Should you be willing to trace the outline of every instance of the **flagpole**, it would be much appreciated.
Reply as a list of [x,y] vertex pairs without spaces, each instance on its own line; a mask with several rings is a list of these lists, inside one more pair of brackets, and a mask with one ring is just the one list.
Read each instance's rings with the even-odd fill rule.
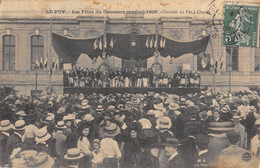
[[[155,42],[158,43],[158,18],[156,18],[156,37]],[[158,50],[158,46],[156,43],[156,51],[155,51],[157,54]],[[155,56],[155,62],[158,62],[158,57]]]
[[210,29],[209,31],[210,38],[209,41],[210,39],[211,53],[212,57],[214,62],[213,63],[214,72],[212,73],[213,77],[213,90],[215,93],[216,89],[215,76],[216,76],[215,71],[216,73],[215,69],[216,69],[215,63],[215,59],[213,47],[212,42]]
[[49,52],[48,50],[49,54],[49,76],[48,87],[49,85],[48,89],[48,93],[52,93],[52,71],[51,73],[52,69],[52,18],[50,18],[50,28],[49,43]]
[[104,30],[103,35],[104,33],[103,38],[103,46],[104,44],[103,48],[102,57],[103,59],[105,55],[104,55],[106,51],[105,50],[107,49],[107,45],[106,32],[106,16],[104,16]]

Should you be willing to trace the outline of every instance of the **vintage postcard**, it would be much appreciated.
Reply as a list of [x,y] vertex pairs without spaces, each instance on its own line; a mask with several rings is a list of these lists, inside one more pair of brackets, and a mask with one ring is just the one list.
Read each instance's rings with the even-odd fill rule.
[[260,10],[260,0],[254,0],[92,0],[0,0],[0,167],[28,168],[26,167],[44,168],[162,168],[260,168]]

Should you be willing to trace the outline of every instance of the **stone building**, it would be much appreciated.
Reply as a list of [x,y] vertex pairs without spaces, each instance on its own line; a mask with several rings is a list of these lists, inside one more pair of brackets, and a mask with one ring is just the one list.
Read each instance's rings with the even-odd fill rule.
[[[77,17],[73,19],[51,19],[37,18],[32,19],[4,18],[0,19],[1,51],[0,62],[0,86],[13,86],[22,93],[29,94],[36,88],[36,72],[37,74],[37,89],[45,92],[49,84],[51,84],[54,92],[59,93],[63,93],[63,75],[62,70],[58,70],[49,75],[48,69],[35,71],[34,66],[37,58],[39,59],[43,57],[46,62],[51,63],[50,56],[56,60],[58,57],[50,44],[51,40],[50,28],[55,33],[62,35],[78,38],[94,38],[104,33],[104,28],[107,33],[128,34],[132,32],[134,26],[137,29],[139,34],[156,34],[156,21],[158,24],[158,33],[170,39],[178,41],[191,41],[199,39],[202,35],[209,34],[212,36],[208,47],[210,50],[209,54],[222,61],[222,66],[218,68],[218,72],[215,76],[216,85],[217,89],[223,90],[227,90],[229,86],[229,78],[228,65],[232,65],[231,80],[232,88],[235,89],[260,85],[260,50],[256,48],[222,46],[221,36],[223,20],[213,20],[193,19],[190,17],[161,17],[160,19],[144,18],[107,18],[104,26],[104,19],[101,17]],[[210,71],[201,69],[201,60],[196,55],[186,54],[176,59],[173,59],[171,64],[170,57],[165,58],[159,57],[157,61],[163,66],[163,72],[167,72],[169,77],[172,77],[173,73],[180,66],[184,65],[189,70],[199,71],[201,75],[201,87],[209,86],[213,87],[213,76]],[[108,59],[104,59],[98,58],[94,65],[87,55],[82,54],[79,59],[86,60],[78,62],[88,67],[98,68],[101,63],[105,63],[111,67],[121,67],[124,65],[131,65],[136,61],[123,60],[113,56]],[[142,63],[148,68],[156,61],[154,56],[152,57]]]

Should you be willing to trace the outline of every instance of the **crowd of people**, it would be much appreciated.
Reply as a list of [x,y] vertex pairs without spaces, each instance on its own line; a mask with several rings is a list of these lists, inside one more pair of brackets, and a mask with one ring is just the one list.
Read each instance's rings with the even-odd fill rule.
[[151,68],[147,70],[146,68],[139,68],[135,67],[131,70],[126,68],[119,69],[119,68],[112,69],[106,73],[103,72],[98,69],[78,68],[76,67],[73,69],[65,71],[65,80],[64,85],[68,87],[104,87],[102,88],[111,87],[157,87],[155,88],[162,87],[200,87],[200,74],[194,71],[186,72],[181,70],[174,73],[173,77],[169,77],[166,72],[162,72],[159,74],[154,73]]
[[173,94],[149,92],[145,94],[121,94],[117,93],[108,95],[96,94],[87,95],[79,94],[72,95],[66,94],[62,95],[50,94],[32,97],[14,93],[7,96],[1,101],[0,110],[0,155],[1,167],[42,167],[46,168],[50,167],[115,168],[185,168],[220,167],[259,167],[260,147],[260,97],[256,91],[245,90],[237,92],[222,92],[202,91],[192,94],[186,94],[181,96]]

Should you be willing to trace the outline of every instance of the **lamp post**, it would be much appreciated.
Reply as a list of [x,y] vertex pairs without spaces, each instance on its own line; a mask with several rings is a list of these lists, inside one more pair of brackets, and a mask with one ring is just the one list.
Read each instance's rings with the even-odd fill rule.
[[35,90],[37,94],[37,92],[38,78],[38,71],[39,67],[36,63],[34,66],[35,76]]
[[231,78],[232,66],[233,65],[229,64],[227,65],[227,69],[229,73],[229,94],[231,91]]

